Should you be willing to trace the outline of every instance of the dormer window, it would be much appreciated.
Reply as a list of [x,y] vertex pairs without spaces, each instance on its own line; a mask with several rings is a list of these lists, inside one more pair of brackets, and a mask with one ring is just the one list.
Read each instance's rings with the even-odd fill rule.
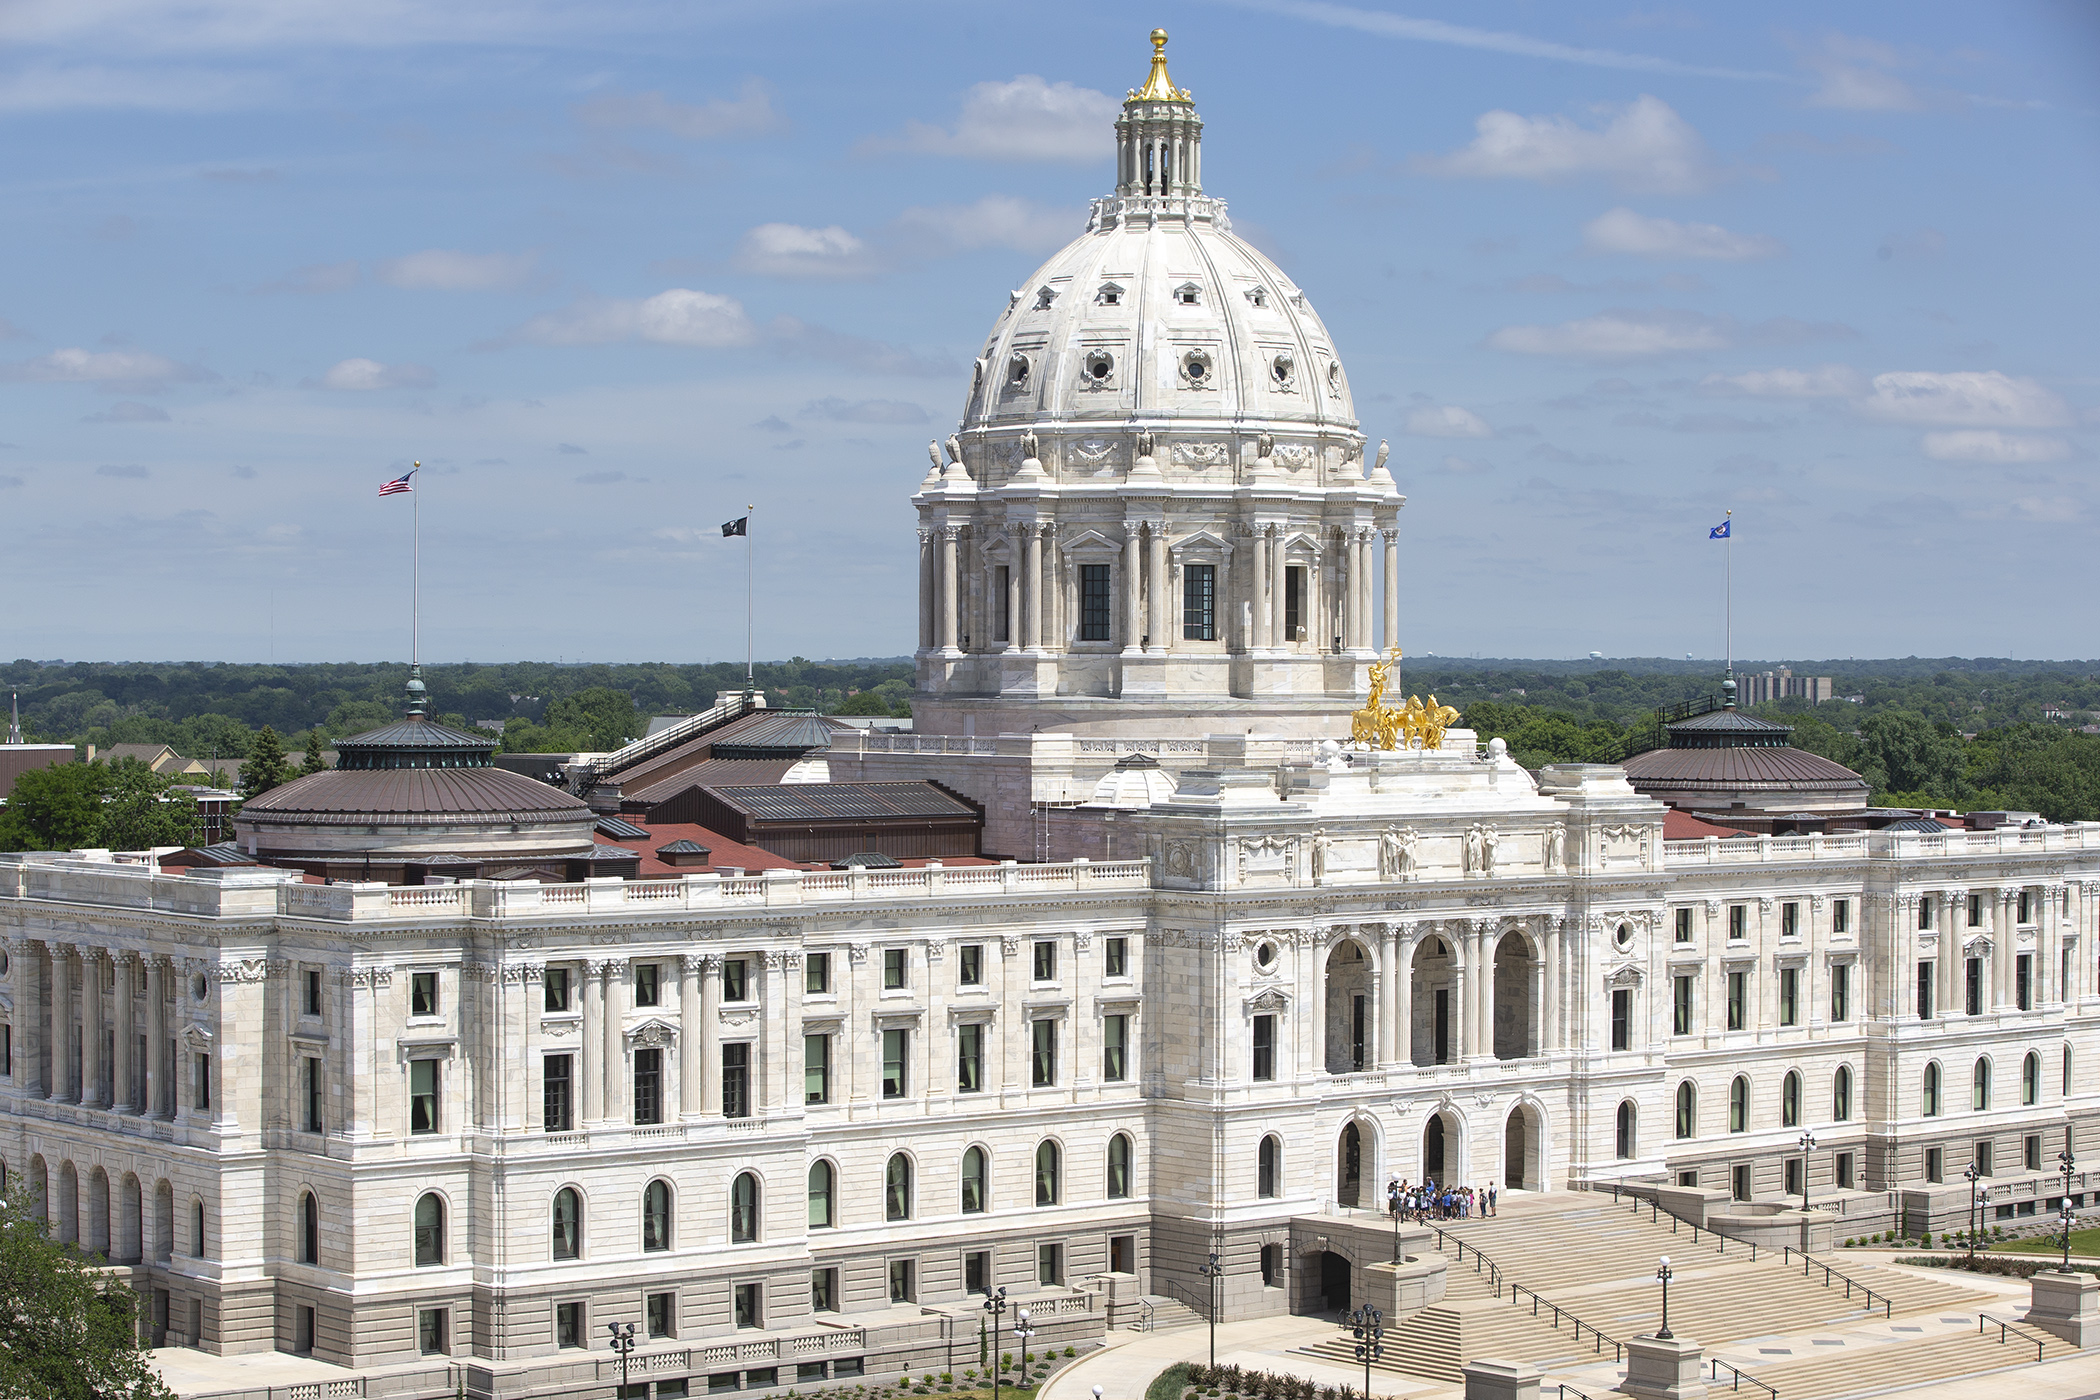
[[1252,305],[1257,308],[1267,308],[1269,301],[1268,291],[1265,287],[1257,285],[1248,289],[1245,293]]
[[1195,283],[1184,283],[1174,291],[1174,298],[1177,303],[1184,306],[1195,306],[1200,304],[1200,289]]
[[1039,287],[1034,305],[1034,310],[1045,310],[1051,306],[1059,294],[1057,290],[1049,286]]
[[1010,358],[1007,371],[1007,382],[1009,389],[1018,390],[1026,387],[1030,376],[1030,361],[1026,355],[1016,352]]
[[1098,304],[1104,306],[1118,306],[1122,304],[1124,296],[1124,288],[1117,284],[1112,282],[1103,284],[1098,293],[1096,299]]
[[1295,388],[1295,364],[1293,356],[1287,352],[1281,352],[1272,357],[1271,368],[1272,387],[1281,391],[1289,391]]

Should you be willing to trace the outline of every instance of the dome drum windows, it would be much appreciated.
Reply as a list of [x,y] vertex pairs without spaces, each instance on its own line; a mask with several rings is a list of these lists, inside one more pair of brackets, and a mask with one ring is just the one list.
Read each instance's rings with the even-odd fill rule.
[[1270,360],[1269,371],[1270,387],[1279,392],[1295,392],[1297,387],[1295,358],[1289,351],[1276,352]]
[[1007,392],[1021,392],[1028,388],[1032,379],[1032,363],[1028,354],[1016,351],[1009,357],[1004,384]]
[[1211,388],[1216,382],[1215,366],[1210,352],[1203,349],[1192,349],[1182,355],[1179,362],[1179,378],[1184,387],[1194,389]]
[[1081,357],[1080,372],[1082,387],[1092,389],[1107,389],[1116,387],[1118,363],[1115,354],[1105,347],[1096,347],[1087,350]]

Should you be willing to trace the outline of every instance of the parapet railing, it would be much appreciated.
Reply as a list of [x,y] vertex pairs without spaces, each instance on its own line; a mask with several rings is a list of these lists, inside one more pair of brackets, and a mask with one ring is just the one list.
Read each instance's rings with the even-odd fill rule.
[[1739,1391],[1745,1382],[1762,1391],[1772,1400],[1777,1400],[1778,1392],[1775,1387],[1740,1370],[1728,1362],[1715,1358],[1709,1358],[1709,1378],[1717,1383],[1719,1379],[1719,1372],[1724,1369],[1730,1373],[1732,1390]]
[[2016,1337],[2025,1343],[2036,1345],[2038,1362],[2043,1359],[2046,1339],[2025,1331],[2006,1320],[1979,1314],[1979,1336],[1987,1336],[1987,1324],[1999,1328],[2001,1344],[2008,1344],[2011,1337]]
[[[1876,1305],[1883,1307],[1885,1317],[1892,1317],[1892,1302],[1887,1296],[1817,1259],[1807,1251],[1781,1245],[1782,1261],[1790,1266],[1794,1256],[1799,1255],[1802,1261],[1804,1277],[1813,1281],[1813,1270],[1821,1269],[1823,1286],[1831,1289],[1843,1283],[1846,1298],[1850,1300],[1856,1290],[1864,1297],[1869,1311]],[[1651,1220],[1658,1222],[1662,1213],[1671,1215],[1673,1234],[1681,1224],[1692,1229],[1694,1245],[1701,1243],[1701,1230],[1718,1242],[1716,1252],[1725,1253],[1725,1246],[1732,1238],[1711,1225],[1702,1227],[1661,1206],[1653,1197],[1644,1201],[1636,1195],[1633,1199],[1633,1209],[1635,1216],[1644,1202],[1651,1211]],[[1760,1247],[1756,1242],[1734,1239],[1735,1243],[1750,1250],[1751,1262],[1756,1262]],[[1621,1186],[1615,1181],[1612,1185],[1614,1201],[1619,1202]],[[1767,1253],[1772,1246],[1762,1246]]]
[[[1508,1303],[1520,1307],[1519,1293],[1530,1299],[1532,1316],[1539,1316],[1542,1308],[1550,1310],[1552,1327],[1559,1331],[1563,1318],[1572,1326],[1575,1342],[1579,1346],[1585,1331],[1591,1336],[1594,1351],[1600,1355],[1604,1344],[1612,1345],[1615,1361],[1624,1360],[1624,1343],[1579,1318],[1571,1311],[1545,1298],[1536,1291],[1512,1281],[1508,1281]],[[1437,1225],[1430,1224],[1440,1252],[1447,1242],[1457,1247],[1459,1263],[1464,1263],[1468,1251],[1473,1255],[1475,1273],[1485,1270],[1492,1293],[1499,1299],[1503,1297],[1504,1280],[1500,1267],[1481,1250]]]

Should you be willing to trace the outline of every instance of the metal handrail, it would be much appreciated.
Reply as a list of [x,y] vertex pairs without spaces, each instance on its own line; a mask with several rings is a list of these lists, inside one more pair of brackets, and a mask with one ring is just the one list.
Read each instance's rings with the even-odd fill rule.
[[1154,1331],[1154,1306],[1149,1300],[1141,1297],[1139,1301],[1138,1318],[1133,1327],[1135,1331],[1146,1332]]
[[1555,1388],[1563,1400],[1572,1396],[1576,1400],[1594,1400],[1590,1395],[1564,1382],[1558,1384]]
[[[1614,1361],[1624,1360],[1624,1344],[1592,1325],[1582,1321],[1571,1311],[1545,1298],[1534,1290],[1510,1280],[1508,1300],[1515,1307],[1520,1292],[1532,1298],[1532,1316],[1538,1316],[1541,1304],[1553,1313],[1551,1324],[1557,1331],[1563,1316],[1573,1325],[1577,1345],[1584,1329],[1591,1333],[1596,1343],[1596,1352],[1601,1355],[1602,1344],[1608,1343],[1614,1346]],[[1459,1248],[1459,1262],[1463,1263],[1468,1249],[1474,1256],[1476,1273],[1486,1266],[1491,1292],[1498,1300],[1502,1298],[1503,1276],[1499,1266],[1479,1249],[1438,1226],[1430,1225],[1440,1251],[1447,1240]]]
[[1487,1267],[1491,1290],[1499,1299],[1501,1290],[1501,1274],[1498,1266],[1477,1247],[1431,1223],[1429,1227],[1437,1237],[1440,1251],[1446,1239],[1457,1246],[1459,1263],[1464,1263],[1466,1253],[1469,1249],[1475,1257],[1475,1272],[1479,1273],[1483,1264]]
[[1742,1383],[1746,1381],[1765,1392],[1771,1400],[1777,1400],[1778,1392],[1776,1388],[1765,1382],[1743,1372],[1731,1364],[1716,1358],[1710,1358],[1710,1379],[1718,1381],[1718,1369],[1725,1368],[1730,1371],[1732,1379],[1731,1390],[1739,1390]]
[[1156,1277],[1154,1281],[1156,1286],[1208,1322],[1211,1317],[1211,1306],[1207,1289],[1204,1295],[1199,1296],[1170,1278]]
[[[1823,1270],[1824,1287],[1835,1287],[1833,1279],[1843,1282],[1849,1301],[1855,1288],[1865,1296],[1869,1311],[1878,1304],[1884,1308],[1885,1317],[1893,1317],[1892,1302],[1887,1295],[1880,1294],[1867,1285],[1812,1257],[1809,1252],[1781,1245],[1783,1263],[1790,1264],[1792,1255],[1799,1253],[1804,1261],[1803,1277],[1812,1279],[1811,1267]],[[1646,1202],[1651,1212],[1651,1219],[1659,1222],[1660,1214],[1670,1214],[1674,1233],[1678,1223],[1692,1227],[1694,1244],[1700,1243],[1699,1234],[1701,1227],[1660,1206],[1652,1197]],[[1717,1252],[1725,1253],[1725,1242],[1732,1239],[1713,1225],[1702,1227],[1719,1242]],[[1759,1247],[1755,1242],[1736,1239],[1736,1243],[1750,1247],[1752,1264],[1757,1261]],[[1636,1217],[1643,1202],[1641,1198],[1633,1197],[1633,1210]],[[1612,1182],[1615,1203],[1620,1195],[1620,1183]]]
[[2001,1344],[2008,1344],[2008,1333],[2036,1346],[2038,1363],[2043,1359],[2046,1340],[2024,1331],[2005,1320],[1979,1313],[1979,1336],[1987,1336],[1985,1324],[1993,1324],[1999,1326]]

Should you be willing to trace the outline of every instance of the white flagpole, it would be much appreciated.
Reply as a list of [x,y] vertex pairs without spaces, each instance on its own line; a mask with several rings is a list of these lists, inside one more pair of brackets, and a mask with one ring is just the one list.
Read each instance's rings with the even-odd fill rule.
[[[420,534],[420,490],[411,484],[410,493],[413,499],[412,618],[412,667],[419,665]],[[412,473],[419,473],[420,465],[419,461],[412,464]]]
[[750,516],[755,510],[755,504],[747,504],[747,515],[745,523],[745,530],[747,561],[747,672],[746,695],[748,701],[755,693],[753,675],[754,638],[753,615],[753,579]]
[[1725,567],[1724,609],[1727,657],[1727,676],[1732,679],[1732,509],[1727,511],[1725,517],[1728,527],[1724,545]]

